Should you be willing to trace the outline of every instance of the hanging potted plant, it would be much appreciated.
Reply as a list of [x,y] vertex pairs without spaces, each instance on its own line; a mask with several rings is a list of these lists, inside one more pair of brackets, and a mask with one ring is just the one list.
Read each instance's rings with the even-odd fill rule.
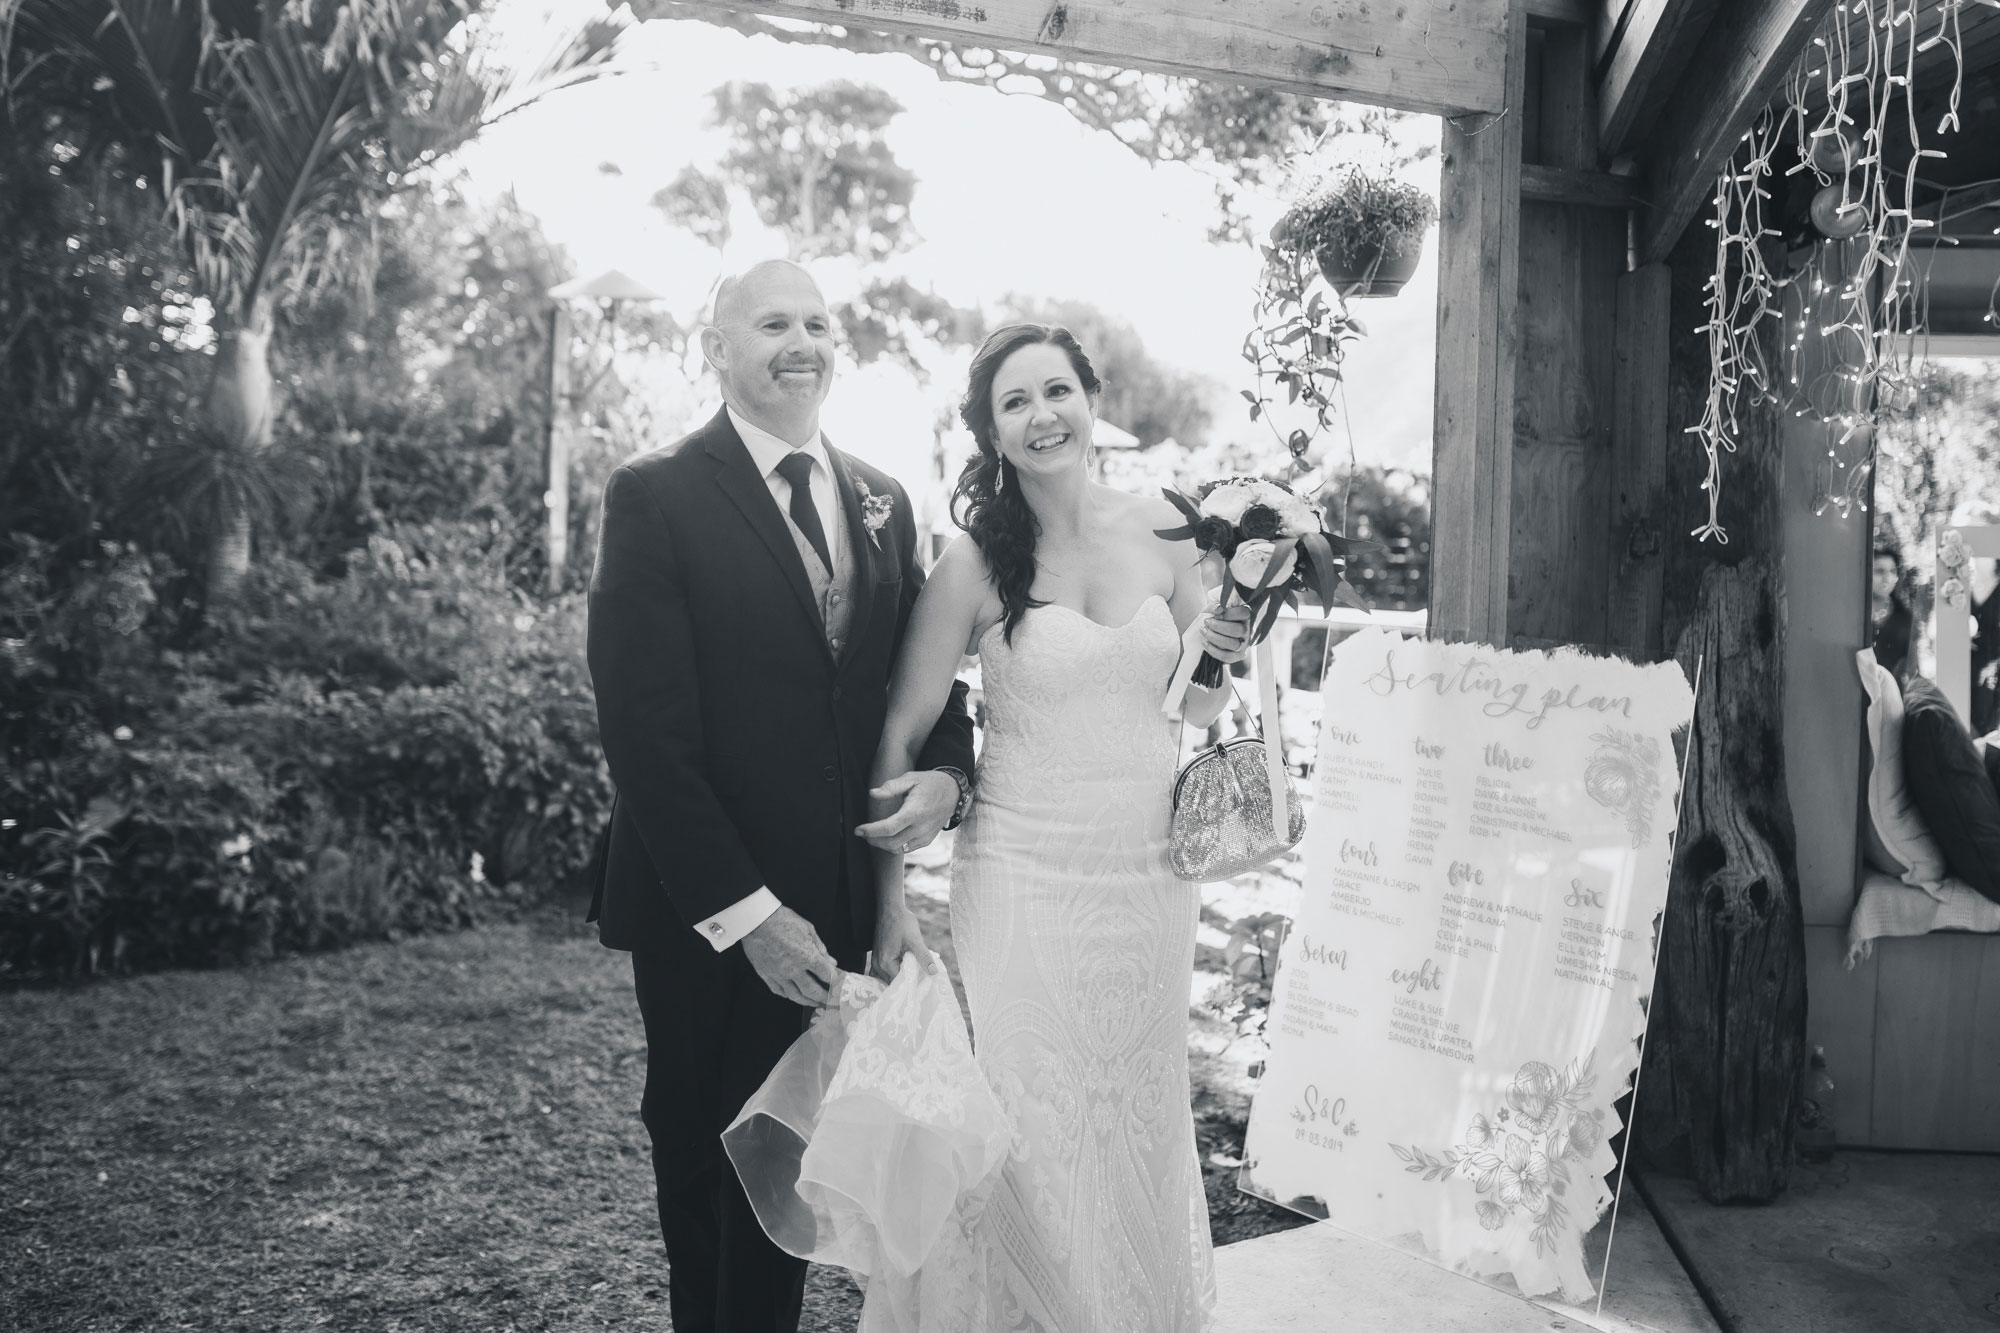
[[1323,177],[1282,216],[1270,234],[1274,246],[1313,257],[1326,281],[1345,296],[1395,296],[1414,273],[1427,231],[1438,216],[1435,201],[1422,188],[1386,177],[1375,177],[1352,167],[1338,177]]

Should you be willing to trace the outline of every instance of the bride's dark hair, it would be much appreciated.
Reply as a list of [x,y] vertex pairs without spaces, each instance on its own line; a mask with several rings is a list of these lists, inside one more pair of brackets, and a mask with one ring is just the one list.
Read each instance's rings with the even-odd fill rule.
[[982,554],[1003,607],[1004,638],[1011,644],[1011,635],[1028,608],[1046,603],[1031,598],[1039,525],[1022,494],[1015,468],[998,451],[992,395],[994,381],[1006,360],[1024,347],[1046,344],[1062,349],[1086,394],[1094,398],[1102,387],[1087,355],[1068,328],[1034,323],[1012,323],[995,330],[984,340],[972,360],[960,415],[978,447],[961,471],[952,499],[953,521],[970,535]]

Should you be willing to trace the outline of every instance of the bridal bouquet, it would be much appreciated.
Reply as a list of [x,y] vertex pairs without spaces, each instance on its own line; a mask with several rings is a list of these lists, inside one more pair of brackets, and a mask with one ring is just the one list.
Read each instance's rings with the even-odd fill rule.
[[[1167,540],[1193,539],[1205,558],[1217,559],[1223,570],[1218,610],[1227,607],[1233,593],[1252,610],[1250,644],[1262,643],[1284,605],[1297,609],[1300,591],[1310,591],[1329,610],[1337,601],[1358,609],[1367,609],[1343,575],[1351,544],[1326,528],[1315,505],[1285,485],[1257,477],[1232,477],[1201,486],[1196,501],[1170,488],[1162,492],[1189,521],[1183,527],[1155,531]],[[1205,651],[1194,671],[1193,682],[1209,688],[1223,683],[1224,665]]]

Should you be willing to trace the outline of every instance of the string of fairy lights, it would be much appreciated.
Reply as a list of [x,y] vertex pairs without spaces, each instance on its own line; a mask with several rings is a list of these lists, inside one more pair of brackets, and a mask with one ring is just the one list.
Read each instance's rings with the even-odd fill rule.
[[[1705,293],[1711,374],[1703,415],[1690,429],[1707,453],[1708,521],[1692,534],[1701,540],[1729,541],[1719,518],[1723,455],[1736,452],[1746,408],[1761,401],[1826,424],[1828,450],[1820,465],[1814,512],[1865,510],[1876,452],[1875,419],[1915,401],[1922,364],[1923,287],[1912,260],[1912,246],[1938,242],[1944,206],[1932,218],[1918,209],[1919,167],[1946,154],[1925,142],[1958,130],[1964,67],[1962,14],[1973,7],[2000,8],[1999,0],[1844,0],[1831,11],[1786,79],[1782,108],[1762,114],[1717,182],[1714,199],[1715,263]],[[1781,272],[1772,266],[1771,182],[1773,156],[1789,136],[1798,158],[1787,174],[1811,171],[1817,182],[1810,215],[1822,238],[1801,262]],[[1951,77],[1936,125],[1920,122],[1916,83],[1918,58],[1948,47]],[[1889,133],[1898,116],[1908,141],[1906,156]],[[1770,351],[1772,324],[1777,329],[1775,366]]]

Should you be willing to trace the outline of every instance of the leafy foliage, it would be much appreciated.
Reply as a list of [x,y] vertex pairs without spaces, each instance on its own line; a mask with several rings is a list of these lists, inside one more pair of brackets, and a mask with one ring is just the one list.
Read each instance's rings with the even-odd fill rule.
[[909,223],[909,207],[915,191],[916,175],[896,160],[883,133],[903,107],[880,88],[842,80],[783,94],[762,83],[733,83],[714,90],[713,123],[728,128],[732,143],[720,166],[747,191],[762,221],[786,233],[795,256],[805,260],[839,253],[876,264],[907,248],[916,239]]
[[582,864],[610,803],[581,650],[581,597],[535,606],[507,584],[502,533],[462,524],[379,531],[338,580],[322,581],[289,559],[260,561],[227,633],[196,649],[168,649],[148,639],[156,571],[143,553],[111,544],[66,591],[50,586],[46,546],[10,569],[0,715],[7,751],[4,802],[12,826],[0,832],[0,971],[200,963],[473,922],[510,909]]
[[118,152],[93,161],[56,138],[0,145],[0,529],[0,975],[205,963],[464,923],[510,912],[581,865],[610,802],[582,660],[582,596],[540,599],[540,455],[545,288],[566,275],[562,258],[511,205],[482,214],[447,190],[408,193],[382,217],[381,261],[368,291],[331,288],[297,304],[277,364],[292,387],[269,458],[291,460],[305,497],[248,577],[240,606],[205,626],[193,616],[188,564],[199,552],[162,484],[206,446],[188,405],[214,343],[189,279],[155,213],[118,204],[136,187]]
[[203,301],[216,346],[190,410],[201,429],[162,440],[152,467],[182,525],[206,538],[207,604],[219,608],[233,598],[248,564],[254,528],[274,529],[305,493],[290,467],[265,459],[275,417],[271,346],[277,314],[336,288],[367,291],[379,252],[381,206],[417,174],[503,116],[554,89],[594,77],[604,70],[621,22],[605,17],[560,33],[540,59],[503,69],[467,34],[478,0],[353,0],[341,4],[274,0],[0,0],[0,65],[8,95],[0,100],[0,132],[43,141],[66,163],[77,159],[128,208],[141,204],[171,223],[184,274]]
[[713,174],[690,164],[651,199],[666,220],[720,249],[731,236],[730,211],[735,194],[749,199],[761,221],[785,234],[790,257],[803,262],[836,256],[857,261],[867,271],[860,290],[836,309],[838,333],[858,364],[891,357],[922,381],[929,376],[917,349],[921,344],[962,345],[982,338],[986,326],[978,310],[960,308],[883,267],[918,239],[908,220],[918,177],[894,157],[885,132],[903,107],[879,88],[843,80],[782,93],[762,83],[732,83],[712,90],[712,124],[727,130],[729,146]]
[[1335,396],[1342,384],[1346,346],[1367,331],[1348,307],[1348,291],[1333,289],[1323,282],[1318,255],[1329,251],[1345,263],[1377,262],[1392,244],[1420,238],[1437,216],[1435,201],[1419,187],[1350,169],[1341,175],[1324,177],[1302,195],[1272,229],[1272,244],[1263,247],[1264,264],[1257,283],[1254,320],[1241,353],[1256,373],[1257,389],[1243,391],[1252,421],[1268,420],[1273,395],[1266,392],[1266,380],[1285,393],[1287,405],[1303,402],[1313,412],[1316,428],[1291,430],[1284,443],[1294,458],[1304,459],[1318,434],[1331,426]]
[[[1272,189],[1281,183],[1290,160],[1333,138],[1351,135],[1376,140],[1392,149],[1405,113],[1214,81],[1160,75],[841,25],[764,17],[746,12],[704,8],[696,12],[671,0],[635,0],[631,8],[639,18],[689,18],[783,43],[829,46],[871,54],[897,54],[919,62],[942,81],[990,87],[1008,95],[1031,97],[1057,105],[1083,125],[1107,134],[1146,162],[1187,162],[1206,169],[1215,181],[1217,215],[1209,235],[1217,241],[1248,241],[1248,221],[1239,199],[1246,192]],[[1411,156],[1416,161],[1436,150],[1426,145]]]
[[1431,523],[1427,487],[1422,479],[1399,469],[1372,467],[1358,469],[1321,494],[1336,527],[1353,539],[1345,575],[1375,608],[1402,611],[1422,610],[1427,606]]
[[1923,585],[1935,582],[1935,548],[1940,528],[1954,524],[2000,521],[2000,368],[1990,364],[1931,364],[1924,367],[1906,404],[1879,412],[1878,474],[1874,488],[1876,545],[1898,549],[1907,567]]
[[1438,216],[1436,202],[1420,187],[1351,168],[1339,175],[1321,178],[1296,201],[1273,229],[1273,242],[1277,247],[1312,256],[1329,248],[1347,262],[1361,261],[1395,243],[1421,238]]
[[921,290],[905,277],[871,278],[854,300],[837,304],[834,312],[840,332],[857,363],[866,364],[887,356],[897,361],[922,380],[929,376],[917,353],[919,343],[958,347],[979,342],[987,332],[987,321],[978,310],[959,307],[933,292]]
[[1279,247],[1265,247],[1265,263],[1256,287],[1254,321],[1241,350],[1256,375],[1257,389],[1240,391],[1253,423],[1261,420],[1278,432],[1269,412],[1275,393],[1282,389],[1288,406],[1302,401],[1313,411],[1316,429],[1296,428],[1283,438],[1291,458],[1304,461],[1319,432],[1330,427],[1342,378],[1346,346],[1365,333],[1365,326],[1349,309],[1344,296],[1317,285],[1321,276],[1311,254]]

